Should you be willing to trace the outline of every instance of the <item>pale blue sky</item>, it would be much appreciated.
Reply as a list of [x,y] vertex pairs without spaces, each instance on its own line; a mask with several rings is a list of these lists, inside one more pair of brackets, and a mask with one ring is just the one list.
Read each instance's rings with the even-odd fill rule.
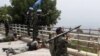
[[[59,20],[56,26],[63,26],[68,27],[66,26],[70,27],[71,26],[72,27],[78,25],[82,25],[83,28],[99,28],[100,26],[100,20],[99,22],[100,18],[100,0],[57,0],[57,8],[62,11],[61,16],[60,15],[61,20]],[[0,6],[3,6],[5,4],[10,4],[8,1],[10,0],[0,0]]]

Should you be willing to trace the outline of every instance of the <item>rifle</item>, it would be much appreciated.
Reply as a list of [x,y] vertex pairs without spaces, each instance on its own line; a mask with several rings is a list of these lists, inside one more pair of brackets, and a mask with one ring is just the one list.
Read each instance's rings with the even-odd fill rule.
[[71,32],[76,29],[80,28],[82,26],[80,25],[66,32],[60,34],[46,41],[47,42],[49,42],[58,38],[61,36],[62,36]]
[[12,54],[16,54],[13,48],[2,48],[3,52],[6,52],[6,55],[9,56],[10,52]]

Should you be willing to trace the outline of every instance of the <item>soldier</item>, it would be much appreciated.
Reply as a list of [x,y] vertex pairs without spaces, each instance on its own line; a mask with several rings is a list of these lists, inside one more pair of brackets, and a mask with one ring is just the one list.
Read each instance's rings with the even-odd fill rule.
[[5,35],[8,36],[9,30],[9,20],[8,19],[4,21],[5,29]]
[[[68,47],[68,43],[65,37],[63,36],[61,36],[61,37],[55,40],[55,50],[56,56],[68,56],[67,47]],[[56,33],[57,35],[63,33],[64,32],[63,28],[60,27],[56,29]]]
[[37,38],[31,42],[27,44],[28,48],[28,51],[37,50],[38,48],[38,38]]
[[[51,56],[68,56],[67,47],[68,47],[68,43],[65,37],[63,36],[62,36],[58,38],[54,40],[53,40],[48,44],[50,44],[50,48]],[[56,34],[58,35],[62,33],[63,33],[63,29],[60,27],[56,29]]]

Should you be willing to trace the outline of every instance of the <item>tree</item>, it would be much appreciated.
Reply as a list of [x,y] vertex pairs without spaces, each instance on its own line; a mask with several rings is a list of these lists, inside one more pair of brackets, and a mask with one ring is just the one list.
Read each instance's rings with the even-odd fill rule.
[[0,20],[2,23],[6,20],[9,19],[11,22],[12,18],[9,14],[9,10],[7,9],[10,7],[5,5],[4,7],[0,7]]
[[[23,23],[21,24],[25,23],[25,15],[30,6],[37,0],[10,0],[12,6],[10,7],[12,7],[11,11],[13,12],[9,14],[13,17],[14,22],[13,20],[13,22],[18,23]],[[56,0],[43,0],[42,4],[40,4],[42,5],[38,7],[40,8],[44,11],[41,13],[45,14],[50,13],[46,16],[44,16],[42,21],[45,22],[40,25],[45,25],[56,24],[57,22],[57,20],[60,14],[60,11],[56,9]],[[33,18],[34,18],[34,17],[33,16]]]
[[42,7],[43,13],[44,14],[50,13],[48,15],[44,17],[44,25],[49,25],[47,26],[52,25],[57,23],[58,16],[59,17],[61,12],[60,11],[56,9],[56,0],[45,0],[43,3]]
[[[37,27],[34,26],[34,22],[35,23],[37,22],[35,21],[37,17],[36,16],[35,12],[37,11],[34,10],[32,11],[31,18],[30,17],[26,17],[26,14],[30,6],[31,6],[38,0],[10,0],[11,4],[11,9],[9,6],[9,13],[12,17],[13,19],[13,23],[24,24],[26,23],[26,18],[31,19],[31,20],[33,24],[33,27],[36,27],[33,29],[37,30],[32,32],[34,33],[32,34],[37,35],[38,32],[36,31],[38,30]],[[39,26],[42,26],[40,25],[45,26],[49,26],[57,23],[57,18],[58,20],[61,12],[58,10],[57,10],[56,6],[56,2],[58,1],[55,0],[43,0],[43,3],[42,1],[41,5],[38,6],[38,9],[42,9],[42,15],[43,17],[38,18],[41,20],[37,20],[41,22],[39,22]],[[28,29],[27,27],[28,30],[27,30],[29,34],[29,27],[30,29],[29,24],[31,23],[26,24],[28,25]]]
[[4,22],[5,28],[5,32],[6,34],[4,35],[8,36],[9,30],[9,24],[11,23],[12,19],[12,18],[8,13],[8,9],[6,8],[8,8],[5,4],[5,6],[0,8],[0,20],[3,24]]
[[26,23],[25,22],[25,15],[28,8],[34,1],[32,0],[10,0],[11,4],[11,8],[12,9],[8,10],[13,12],[9,12],[13,19],[13,23],[22,24]]
[[[26,14],[27,10],[28,12],[29,7],[33,5],[37,0],[10,0],[11,4],[11,9],[9,6],[10,10],[9,8],[9,13],[12,17],[13,19],[13,23],[24,24],[26,24],[26,17],[27,19]],[[56,9],[56,2],[58,1],[54,0],[43,0],[42,4],[37,8],[42,9],[42,15],[46,15],[41,18],[40,27],[41,25],[46,26],[46,25],[49,26],[57,23],[57,19],[59,18],[61,12],[60,11]],[[34,14],[34,9],[33,12],[33,16],[32,14],[31,19],[33,19],[33,21],[32,22],[35,23],[34,19],[36,19],[35,15]],[[27,27],[28,31],[28,35],[30,35],[29,32],[30,28],[29,30],[30,26],[28,25],[32,24],[30,22],[28,24],[27,22],[28,28]],[[31,18],[29,17],[28,17],[29,19]]]

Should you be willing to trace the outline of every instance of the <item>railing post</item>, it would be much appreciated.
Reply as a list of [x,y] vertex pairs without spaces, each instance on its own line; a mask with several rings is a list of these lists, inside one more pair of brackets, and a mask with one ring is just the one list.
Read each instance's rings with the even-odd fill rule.
[[98,45],[98,56],[100,56],[100,47]]
[[100,56],[100,28],[98,32],[99,33],[98,35],[98,39],[97,42],[98,40],[97,52],[98,56]]

